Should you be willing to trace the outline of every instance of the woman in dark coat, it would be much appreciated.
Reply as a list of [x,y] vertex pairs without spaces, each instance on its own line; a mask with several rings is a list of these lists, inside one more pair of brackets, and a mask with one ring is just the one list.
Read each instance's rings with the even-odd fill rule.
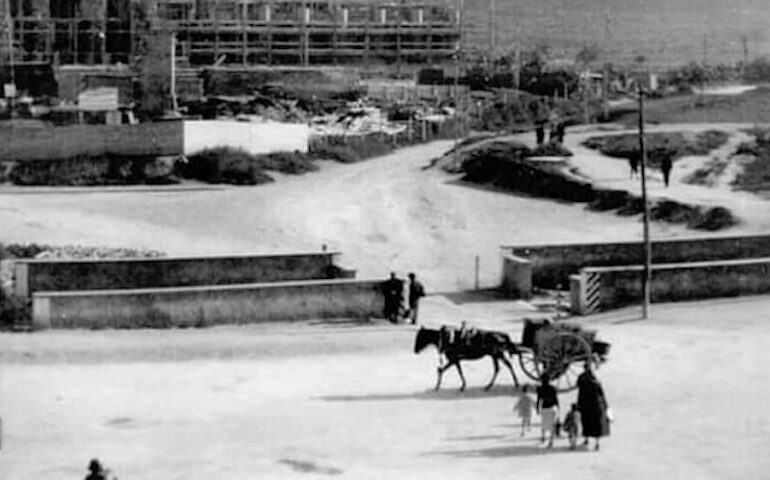
[[578,399],[577,404],[581,415],[582,431],[585,438],[584,446],[588,446],[588,438],[595,438],[595,450],[599,450],[599,438],[603,436],[609,436],[610,432],[609,420],[607,416],[607,411],[608,405],[601,384],[595,376],[592,370],[590,362],[586,362],[585,367],[585,371],[579,376],[577,381],[578,389]]

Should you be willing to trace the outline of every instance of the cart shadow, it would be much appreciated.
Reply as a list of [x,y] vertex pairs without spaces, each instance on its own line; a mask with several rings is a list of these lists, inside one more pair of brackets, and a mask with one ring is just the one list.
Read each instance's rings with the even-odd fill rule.
[[405,393],[392,393],[356,395],[334,395],[315,397],[319,399],[330,402],[346,402],[389,401],[412,400],[467,400],[500,397],[518,397],[521,393],[521,389],[513,386],[496,386],[489,390],[484,390],[484,387],[470,387],[462,392],[456,389],[445,389],[437,391],[430,389],[415,392]]
[[567,454],[574,454],[581,450],[570,450],[568,446],[556,446],[552,448],[545,448],[540,445],[507,445],[505,446],[466,450],[443,450],[427,452],[422,454],[424,456],[445,456],[457,458],[493,458],[542,455]]

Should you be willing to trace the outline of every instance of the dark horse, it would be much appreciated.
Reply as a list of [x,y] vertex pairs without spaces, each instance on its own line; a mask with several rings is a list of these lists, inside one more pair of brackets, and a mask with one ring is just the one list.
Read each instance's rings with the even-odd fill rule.
[[493,359],[494,375],[485,389],[487,390],[492,387],[498,374],[500,361],[508,368],[517,387],[519,383],[507,355],[517,353],[516,347],[505,333],[492,331],[474,330],[464,333],[457,329],[442,326],[440,330],[420,328],[416,337],[414,350],[416,355],[429,345],[435,345],[442,359],[446,359],[446,363],[437,367],[437,376],[436,391],[440,388],[443,373],[452,366],[456,367],[462,382],[461,391],[465,389],[466,383],[460,364],[461,360],[477,360],[489,355]]

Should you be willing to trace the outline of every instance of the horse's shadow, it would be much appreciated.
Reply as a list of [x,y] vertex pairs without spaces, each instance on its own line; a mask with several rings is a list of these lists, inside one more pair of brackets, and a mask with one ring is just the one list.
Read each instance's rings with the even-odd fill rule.
[[487,391],[482,387],[468,387],[464,391],[460,391],[456,388],[439,390],[429,389],[422,391],[403,393],[392,393],[356,395],[334,395],[317,397],[322,400],[331,402],[386,401],[413,400],[463,400],[478,399],[498,397],[515,397],[521,395],[521,387],[507,386],[496,386]]

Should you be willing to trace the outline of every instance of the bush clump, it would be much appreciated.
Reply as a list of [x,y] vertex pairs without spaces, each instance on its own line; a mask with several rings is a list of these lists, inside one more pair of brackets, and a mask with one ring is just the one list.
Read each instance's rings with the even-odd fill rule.
[[195,179],[215,184],[224,183],[239,185],[254,185],[272,182],[273,178],[267,174],[266,170],[276,171],[288,174],[301,174],[319,169],[314,163],[313,156],[299,152],[281,152],[259,155],[252,154],[242,149],[236,149],[228,147],[217,147],[204,150],[190,157],[188,163],[182,166],[180,173],[183,177]]
[[755,158],[744,165],[743,171],[738,174],[733,184],[737,189],[755,192],[765,192],[770,191],[770,136],[769,132],[759,130],[751,132],[756,137],[754,141],[741,144],[738,148],[736,154],[741,154],[753,156]]
[[79,156],[67,158],[23,161],[17,162],[7,175],[9,180],[16,185],[27,186],[84,186],[153,184],[171,184],[179,182],[172,174],[172,168],[168,168],[165,172],[155,166],[158,160],[153,156],[131,156],[108,154],[101,156]]

